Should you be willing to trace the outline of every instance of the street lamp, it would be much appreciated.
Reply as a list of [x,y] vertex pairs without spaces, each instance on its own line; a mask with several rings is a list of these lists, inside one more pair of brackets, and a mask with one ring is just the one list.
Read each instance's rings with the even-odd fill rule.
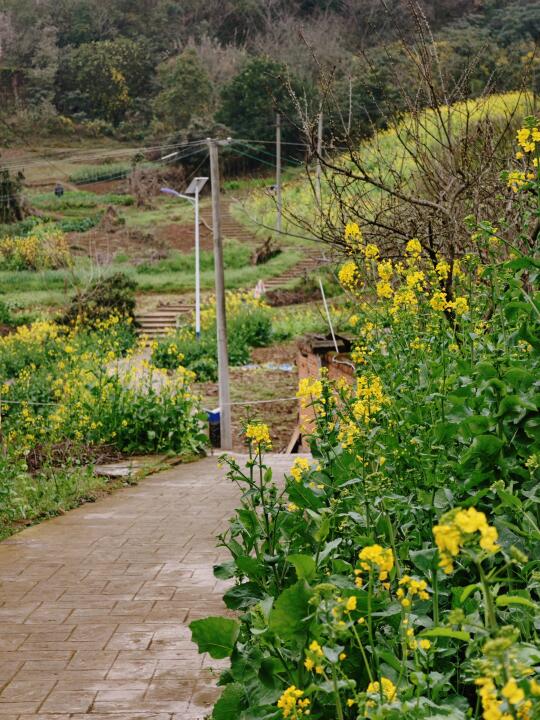
[[202,189],[208,180],[208,177],[197,177],[193,179],[184,193],[180,193],[170,188],[161,188],[161,192],[190,201],[194,204],[195,212],[195,325],[196,339],[200,338],[200,273],[200,255],[199,210],[199,196]]

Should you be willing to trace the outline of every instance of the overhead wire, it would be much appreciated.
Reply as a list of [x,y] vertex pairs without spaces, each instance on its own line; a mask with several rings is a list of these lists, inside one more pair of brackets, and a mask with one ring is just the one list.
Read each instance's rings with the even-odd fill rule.
[[[258,152],[264,154],[269,157],[275,158],[276,157],[275,153],[270,153],[264,150],[256,148],[253,148],[252,143],[248,143],[243,141],[239,141],[233,140],[233,143],[239,143],[243,145],[248,147],[255,152]],[[300,165],[302,165],[304,161],[301,161],[296,158],[292,158],[288,156],[282,157],[284,161]]]
[[[159,150],[163,152],[169,150],[177,148],[181,150],[204,144],[206,141],[194,141],[187,143],[180,143],[152,146],[144,146],[113,151],[105,150],[93,153],[90,150],[87,154],[81,153],[68,156],[63,156],[57,160],[73,162],[94,160],[104,158],[130,156],[139,153],[146,153]],[[11,170],[20,169],[42,165],[50,164],[50,158],[44,156],[42,157],[31,157],[27,160],[16,159],[3,161],[2,166]]]
[[[87,180],[71,183],[75,185],[88,185],[97,184],[103,182],[108,182],[129,177],[129,173],[122,172],[102,179]],[[171,158],[165,161],[160,161],[164,164],[171,164],[176,161],[186,159],[205,149],[206,147],[202,146],[189,153]],[[4,195],[0,196],[0,202],[6,202],[11,199],[21,198],[30,201],[32,196],[25,193],[20,194]],[[202,165],[203,160],[198,167]]]

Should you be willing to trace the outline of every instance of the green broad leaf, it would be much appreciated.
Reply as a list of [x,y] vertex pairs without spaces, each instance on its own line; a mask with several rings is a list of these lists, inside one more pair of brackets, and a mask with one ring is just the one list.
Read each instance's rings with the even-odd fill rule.
[[311,580],[315,577],[316,571],[316,563],[313,557],[303,554],[295,554],[288,556],[287,560],[295,567],[296,573],[299,580],[303,579],[309,582]]
[[323,498],[301,483],[290,483],[287,489],[287,493],[290,501],[295,503],[298,507],[316,510],[323,506]]
[[232,683],[226,686],[222,694],[213,708],[212,716],[212,720],[237,720],[240,713],[245,707],[246,699],[244,688],[240,683]]
[[251,579],[254,578],[259,578],[265,575],[265,568],[262,562],[250,556],[241,556],[236,559],[236,564],[239,570],[245,575]]
[[330,530],[330,520],[328,517],[324,517],[317,528],[313,534],[314,538],[317,542],[323,542],[326,538]]
[[540,443],[540,418],[534,417],[526,420],[523,426],[525,432],[528,437],[536,442]]
[[538,351],[540,350],[540,340],[537,333],[527,323],[523,323],[521,327],[517,336],[517,339],[521,339],[526,341],[531,345]]
[[504,379],[515,388],[525,391],[529,389],[536,381],[536,377],[534,373],[519,367],[512,367],[504,375]]
[[258,524],[258,520],[257,516],[254,511],[244,508],[242,508],[237,511],[238,518],[246,530],[252,535],[257,532]]
[[282,592],[277,599],[269,616],[269,629],[286,642],[292,642],[296,641],[300,644],[305,638],[308,628],[305,618],[309,615],[310,609],[308,604],[312,594],[305,580],[300,580]]
[[468,451],[463,455],[462,464],[481,458],[485,461],[488,458],[494,458],[503,446],[505,444],[501,439],[494,435],[480,435],[475,437]]
[[380,659],[389,665],[395,672],[399,674],[402,669],[402,662],[392,653],[386,650],[382,650],[377,653]]
[[461,594],[459,598],[460,603],[463,604],[468,598],[475,590],[480,588],[481,587],[477,584],[471,584],[463,588]]
[[338,645],[333,647],[325,646],[322,648],[325,656],[331,663],[336,664],[339,662],[339,657],[340,653],[344,651],[344,646]]
[[261,662],[259,673],[259,678],[262,684],[273,689],[281,686],[281,681],[279,677],[279,673],[286,673],[286,668],[282,661],[277,658],[271,657],[266,657]]
[[334,573],[338,573],[342,575],[349,575],[353,573],[353,566],[348,562],[339,558],[332,561],[332,569]]
[[235,619],[220,617],[210,617],[193,621],[189,626],[192,633],[192,641],[197,644],[200,653],[207,652],[213,659],[222,659],[230,656],[233,650],[240,631],[240,622]]
[[530,305],[526,302],[520,301],[512,301],[504,304],[504,313],[507,319],[513,322],[521,316],[524,315],[528,317],[530,314],[532,309]]
[[496,598],[495,602],[498,607],[505,607],[515,605],[519,605],[527,607],[536,611],[540,609],[538,604],[529,599],[529,598],[518,596],[501,595]]
[[361,478],[354,478],[352,479],[347,481],[340,485],[341,489],[349,486],[354,485],[360,484],[364,482]]
[[260,706],[251,707],[240,714],[236,720],[282,720],[283,716],[281,710],[275,707],[275,705],[266,705]]
[[259,586],[251,582],[247,582],[236,586],[227,591],[223,596],[223,600],[229,609],[238,610],[245,610],[260,601],[262,597],[262,592]]
[[516,509],[522,509],[522,503],[518,496],[511,493],[501,488],[497,488],[496,491],[503,504],[508,507],[512,507]]
[[526,398],[519,395],[507,395],[500,402],[498,410],[497,417],[504,417],[510,415],[515,416],[515,422],[521,419],[526,415],[527,411],[536,412],[536,405]]
[[217,579],[226,580],[231,578],[235,576],[236,565],[234,561],[230,561],[217,565],[213,566],[213,571],[214,575]]
[[417,569],[418,568],[424,575],[429,575],[434,565],[434,562],[437,551],[435,548],[428,548],[417,551],[410,551],[410,558]]
[[318,559],[320,564],[325,561],[331,554],[342,542],[343,538],[336,538],[336,539],[327,543],[323,549],[319,554]]
[[474,415],[467,418],[462,422],[462,426],[473,436],[483,434],[492,429],[496,424],[495,420],[489,416],[479,415]]
[[453,630],[450,628],[440,627],[436,627],[420,632],[419,637],[434,638],[438,637],[456,639],[467,643],[470,639],[470,634],[465,631]]
[[503,267],[513,270],[534,269],[540,268],[540,264],[539,261],[532,257],[523,256],[518,258],[511,260],[505,263]]
[[493,378],[497,377],[497,371],[495,366],[488,362],[484,361],[477,364],[475,369],[478,374],[479,378],[487,380]]

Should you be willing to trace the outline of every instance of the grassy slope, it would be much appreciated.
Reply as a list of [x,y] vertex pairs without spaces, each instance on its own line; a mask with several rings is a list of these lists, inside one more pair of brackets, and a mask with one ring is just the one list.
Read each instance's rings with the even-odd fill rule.
[[[502,95],[495,95],[480,101],[472,100],[465,103],[458,103],[448,108],[447,112],[458,132],[467,114],[472,122],[487,116],[503,119],[517,108],[517,117],[521,119],[532,111],[529,97],[516,92]],[[380,156],[386,157],[393,166],[401,166],[412,174],[414,167],[414,162],[404,149],[402,141],[406,136],[408,130],[415,121],[410,117],[404,119],[397,127],[378,133],[376,138],[365,142],[360,149],[363,161],[369,163],[370,155],[375,163]],[[268,230],[262,229],[262,225],[273,227],[275,223],[275,201],[265,190],[255,190],[246,202],[234,209],[235,218],[256,232],[268,234]],[[311,186],[301,171],[291,171],[283,189],[283,202],[286,214],[287,208],[293,209],[296,215],[313,222],[317,215],[317,211]],[[433,111],[427,110],[422,118],[426,129],[426,139],[429,143],[429,134],[436,136],[440,131],[440,125]],[[284,219],[283,228],[292,232],[299,230]],[[325,183],[323,178],[322,194],[324,203]]]

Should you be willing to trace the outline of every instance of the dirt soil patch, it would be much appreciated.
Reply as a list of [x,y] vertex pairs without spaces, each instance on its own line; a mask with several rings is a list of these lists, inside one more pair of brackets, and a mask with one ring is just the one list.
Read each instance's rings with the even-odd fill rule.
[[[268,424],[273,443],[273,451],[278,452],[285,450],[296,427],[298,420],[298,402],[295,397],[298,384],[298,375],[295,363],[296,357],[296,346],[293,342],[266,348],[253,350],[252,357],[256,367],[238,368],[230,368],[231,390],[231,402],[272,401],[249,405],[233,405],[232,410],[233,440],[233,451],[242,452],[246,450],[242,430],[246,422],[257,420]],[[204,408],[212,409],[219,405],[217,383],[200,383],[195,386],[197,391],[202,395]],[[264,363],[281,364],[293,364],[292,372],[265,367]]]
[[[171,223],[157,226],[154,231],[154,237],[159,244],[169,248],[178,250],[184,252],[192,252],[194,249],[194,228],[193,224],[187,225]],[[200,247],[204,250],[211,250],[213,246],[212,234],[206,226],[201,225],[200,230]]]
[[117,253],[125,253],[129,258],[132,264],[136,265],[142,262],[161,259],[168,255],[168,247],[158,242],[152,234],[142,232],[138,230],[124,228],[112,231],[97,227],[85,233],[68,233],[68,239],[72,252],[92,257],[96,262],[104,264],[110,263],[115,257]]
[[112,445],[81,445],[70,440],[66,440],[50,445],[36,444],[27,456],[27,464],[29,472],[36,472],[46,465],[54,467],[65,467],[75,462],[80,465],[116,462],[125,456]]
[[110,194],[120,194],[128,192],[127,180],[124,178],[121,179],[107,180],[89,183],[77,184],[77,189],[81,191],[86,191],[101,195]]

